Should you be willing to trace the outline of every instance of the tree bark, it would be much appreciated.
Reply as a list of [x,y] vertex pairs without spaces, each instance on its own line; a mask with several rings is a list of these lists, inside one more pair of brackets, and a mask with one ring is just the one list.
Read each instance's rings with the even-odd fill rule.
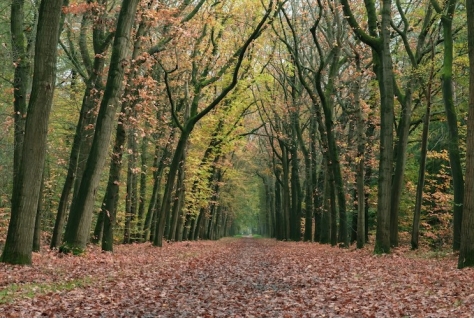
[[12,196],[12,205],[11,216],[5,245],[1,260],[6,263],[17,264],[31,264],[34,230],[40,189],[46,151],[48,124],[55,88],[57,48],[59,37],[61,10],[63,1],[59,0],[41,1],[39,10],[38,29],[36,38],[35,57],[32,91],[28,106],[21,160],[15,185]]
[[[464,180],[459,147],[459,136],[457,122],[457,114],[453,99],[453,46],[452,23],[455,11],[457,0],[450,0],[446,2],[446,9],[441,10],[436,0],[431,0],[435,9],[441,15],[441,21],[443,28],[443,43],[444,47],[443,66],[441,73],[443,100],[446,114],[449,137],[448,150],[452,176],[453,181],[454,199],[453,210],[454,214],[453,227],[453,251],[460,250],[462,216],[463,208],[464,184]],[[444,10],[447,12],[442,14]]]
[[43,171],[41,184],[38,202],[37,212],[36,217],[34,233],[33,242],[33,246],[32,248],[33,252],[39,252],[41,248],[41,237],[42,229],[41,225],[43,212],[44,208],[44,191],[45,175],[45,171]]
[[13,188],[15,189],[21,161],[21,155],[24,137],[28,103],[27,97],[30,80],[31,66],[31,54],[34,47],[34,26],[30,26],[25,29],[24,0],[14,0],[11,5],[10,24],[12,52],[12,56],[15,67],[13,82],[14,130],[14,149],[13,172]]
[[470,267],[474,267],[474,0],[466,0],[467,14],[469,58],[469,64],[470,68],[469,75],[469,105],[467,129],[467,143],[466,166],[466,178],[463,213],[461,243],[458,264],[458,268]]
[[382,47],[380,53],[381,67],[378,74],[381,97],[380,161],[379,167],[377,217],[377,225],[375,249],[376,253],[390,253],[390,225],[391,191],[391,181],[393,166],[393,138],[394,80],[390,47],[391,0],[384,0],[382,7],[381,36],[382,40]]
[[[425,117],[423,122],[423,126],[420,156],[420,162],[417,186],[416,193],[416,197],[411,238],[411,249],[418,249],[420,220],[423,197],[423,190],[425,181],[426,161],[427,157],[428,141],[429,127],[431,114],[432,92],[432,83],[434,76],[434,63],[432,63],[429,81],[425,93],[427,102],[426,106]],[[432,45],[432,50],[431,61],[433,62],[435,50],[433,43]]]

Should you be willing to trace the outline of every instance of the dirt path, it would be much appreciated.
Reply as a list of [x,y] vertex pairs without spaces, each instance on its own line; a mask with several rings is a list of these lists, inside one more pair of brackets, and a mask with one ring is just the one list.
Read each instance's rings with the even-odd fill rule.
[[302,317],[406,317],[469,317],[474,315],[474,270],[455,270],[455,259],[431,260],[408,257],[398,254],[387,256],[374,256],[368,251],[349,251],[311,243],[285,243],[262,239],[243,238],[222,240],[218,242],[176,243],[159,249],[146,245],[119,246],[115,254],[103,254],[96,250],[83,257],[62,256],[52,252],[36,255],[34,267],[16,267],[0,264],[0,315],[5,316],[33,317],[37,316],[80,317]]

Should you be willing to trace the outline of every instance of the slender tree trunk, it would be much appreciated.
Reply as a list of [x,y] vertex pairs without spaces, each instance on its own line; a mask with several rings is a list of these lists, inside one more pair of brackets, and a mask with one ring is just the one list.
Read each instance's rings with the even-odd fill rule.
[[178,224],[178,220],[181,214],[181,202],[182,204],[181,198],[183,197],[182,192],[184,195],[184,165],[185,167],[184,157],[181,158],[183,159],[181,162],[178,173],[178,179],[177,183],[176,190],[173,202],[173,206],[171,214],[172,218],[171,219],[170,232],[168,238],[170,240],[175,240]]
[[275,205],[276,227],[276,239],[279,240],[283,240],[284,238],[284,220],[282,208],[281,193],[281,183],[280,181],[281,171],[278,167],[275,170],[275,175],[276,177],[274,190],[275,188]]
[[[366,239],[366,230],[365,185],[365,162],[366,135],[365,137],[366,128],[363,111],[360,102],[360,89],[361,77],[359,77],[354,86],[354,101],[357,112],[356,129],[357,127],[357,149],[356,172],[356,177],[357,201],[358,205],[357,210],[357,248],[361,249],[365,245]],[[357,70],[361,75],[360,58],[357,54],[356,59],[356,66]]]
[[398,233],[398,222],[400,202],[404,184],[404,177],[407,152],[408,137],[410,126],[412,107],[412,100],[411,87],[415,85],[415,80],[410,80],[409,86],[403,100],[399,99],[402,105],[402,112],[397,134],[397,139],[394,152],[395,169],[393,174],[392,183],[391,211],[390,216],[390,243],[392,247],[398,247],[399,238]]
[[[301,188],[299,176],[299,161],[297,153],[297,148],[293,147],[291,151],[291,159],[292,157],[291,166],[291,215],[294,216],[292,222],[291,229],[292,229],[290,238],[294,241],[301,241],[301,223],[302,209],[301,202],[302,204]],[[297,145],[297,140],[293,142]]]
[[327,169],[324,175],[324,190],[321,221],[321,229],[319,241],[322,244],[326,244],[330,243],[331,235],[331,219],[330,204],[331,206],[330,199],[330,189],[328,172]]
[[185,190],[184,190],[179,193],[179,206],[178,210],[179,214],[177,228],[176,227],[176,232],[175,241],[181,241],[183,240],[183,236],[185,223],[185,216],[183,210]]
[[140,177],[139,200],[138,214],[137,225],[137,231],[134,237],[137,241],[141,241],[143,237],[143,227],[145,220],[145,206],[147,186],[147,174],[148,168],[147,170],[148,148],[148,139],[146,136],[142,139],[141,150],[141,166]]
[[290,214],[291,216],[291,209],[290,205],[291,201],[290,194],[290,179],[289,166],[288,151],[284,145],[281,146],[282,152],[282,206],[283,224],[283,228],[284,232],[283,239],[287,240],[291,239],[290,235],[291,219]]
[[72,250],[78,252],[83,251],[87,243],[92,219],[92,214],[95,195],[107,154],[104,150],[108,149],[121,90],[123,86],[123,79],[127,63],[122,62],[129,58],[130,45],[129,40],[139,0],[124,0],[119,15],[109,70],[108,79],[99,111],[93,142],[77,197],[73,201],[69,219],[66,228],[65,241],[62,247],[64,251]]
[[358,143],[357,176],[356,175],[357,185],[357,200],[358,204],[357,219],[357,248],[361,249],[365,245],[366,239],[366,233],[365,194],[365,180],[364,176],[365,166],[365,142],[366,144],[365,135],[365,127],[361,108],[359,107],[359,111],[357,123]]
[[[428,139],[430,120],[431,115],[432,91],[432,83],[434,76],[434,65],[432,62],[430,73],[430,77],[425,93],[427,102],[425,116],[423,123],[422,139],[421,143],[420,162],[417,186],[416,193],[416,198],[413,221],[411,239],[411,249],[418,249],[419,234],[419,230],[421,211],[422,204],[423,198],[423,191],[425,180],[426,163],[428,144]],[[434,58],[434,45],[432,48],[432,61]]]
[[95,226],[93,235],[91,239],[91,241],[93,244],[97,244],[101,242],[103,237],[104,219],[105,216],[104,211],[103,209],[100,209],[97,217],[96,226]]
[[137,145],[135,133],[135,130],[132,128],[128,135],[128,147],[129,151],[128,158],[127,181],[126,209],[125,214],[125,219],[124,236],[123,243],[125,244],[133,242],[131,236],[133,224],[136,218],[137,212],[138,196],[137,187],[138,185],[137,180],[138,178],[136,173],[137,161]]
[[173,191],[175,182],[179,167],[180,162],[185,153],[186,146],[189,135],[192,128],[188,131],[186,130],[181,132],[181,135],[176,148],[169,170],[167,182],[163,199],[162,204],[158,218],[156,233],[153,244],[156,246],[162,247],[162,242],[164,234],[165,227],[165,223],[170,213],[171,203],[171,195]]
[[22,153],[15,185],[13,190],[11,216],[5,245],[1,260],[6,263],[17,264],[31,264],[34,231],[37,209],[45,158],[49,117],[54,94],[56,75],[57,46],[59,35],[62,0],[41,1],[39,11],[38,28],[36,40],[33,82],[32,91],[28,107]]
[[460,249],[464,188],[464,180],[459,147],[459,135],[458,131],[456,110],[453,99],[453,47],[452,22],[455,12],[456,0],[450,0],[446,2],[447,8],[447,13],[442,15],[441,20],[443,28],[443,35],[444,39],[443,43],[444,47],[443,67],[441,72],[443,99],[446,113],[449,136],[448,150],[453,181],[454,197],[454,205],[453,209],[454,213],[453,232],[453,250],[457,251]]
[[38,203],[35,225],[33,241],[33,246],[32,248],[33,252],[39,252],[41,248],[41,237],[42,229],[41,225],[43,212],[44,208],[44,193],[45,175],[45,171],[43,171],[42,179],[39,196]]
[[153,166],[154,171],[153,178],[153,186],[151,198],[149,204],[144,226],[143,235],[144,241],[153,241],[155,225],[156,225],[157,210],[159,209],[161,196],[160,197],[161,186],[161,182],[166,162],[169,158],[171,151],[172,142],[174,141],[174,130],[172,130],[168,139],[168,142],[164,148],[164,149],[160,157],[160,147],[157,143],[155,150],[155,154]]

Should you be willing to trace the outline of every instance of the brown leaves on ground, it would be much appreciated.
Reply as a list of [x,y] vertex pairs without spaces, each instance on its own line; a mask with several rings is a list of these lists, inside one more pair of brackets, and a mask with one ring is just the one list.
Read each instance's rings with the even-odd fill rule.
[[147,244],[119,246],[114,254],[103,253],[93,248],[85,257],[66,256],[53,252],[35,254],[32,268],[0,264],[0,315],[10,317],[206,317],[445,317],[469,317],[474,315],[474,269],[457,270],[455,258],[433,259],[415,258],[406,253],[401,253],[376,257],[366,250],[345,250],[312,243],[277,242],[273,240],[244,238],[240,239],[226,239],[216,242],[205,241],[168,244],[160,250]]

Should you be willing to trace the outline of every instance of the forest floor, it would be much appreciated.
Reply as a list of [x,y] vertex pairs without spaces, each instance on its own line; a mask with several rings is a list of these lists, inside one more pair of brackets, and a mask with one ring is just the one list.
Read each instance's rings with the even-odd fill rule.
[[34,254],[33,266],[14,266],[0,263],[0,317],[375,317],[472,317],[474,313],[474,269],[456,270],[456,256],[451,254],[438,259],[398,249],[389,255],[375,256],[369,248],[360,250],[335,248],[312,243],[279,242],[268,239],[242,238],[227,238],[215,242],[209,241],[170,243],[159,249],[147,244],[119,245],[114,254],[101,252],[97,247],[91,247],[85,256],[61,255],[53,250]]

